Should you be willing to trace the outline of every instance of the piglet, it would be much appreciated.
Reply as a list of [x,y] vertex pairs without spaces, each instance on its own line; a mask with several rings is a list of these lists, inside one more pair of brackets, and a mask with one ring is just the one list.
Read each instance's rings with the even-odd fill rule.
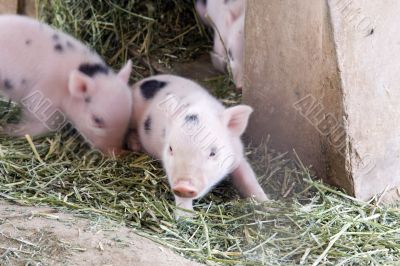
[[232,72],[232,76],[235,84],[238,89],[242,89],[244,81],[244,21],[245,17],[242,14],[233,24],[227,41],[228,57],[229,66]]
[[[237,88],[241,90],[243,78],[243,71],[239,69],[243,69],[243,64],[244,26],[245,7],[246,1],[244,0],[214,0],[210,1],[198,0],[196,3],[196,9],[199,16],[205,24],[213,28],[214,32],[213,50],[210,54],[212,63],[215,68],[221,72],[225,72],[227,68],[227,63],[231,63],[235,61],[234,67],[230,66],[232,70],[233,78]],[[229,49],[234,52],[229,53]]]
[[212,26],[210,22],[207,18],[207,0],[196,0],[195,5],[195,6],[197,13],[204,24],[208,26]]
[[244,14],[245,8],[246,0],[196,0],[195,7],[198,14],[203,23],[208,26],[213,26],[213,24],[217,27],[222,29],[226,26],[230,26],[233,22],[243,14]]
[[[266,201],[268,198],[259,184],[253,171],[243,154],[243,147],[240,137],[246,128],[252,108],[246,105],[242,105],[226,108],[203,88],[195,82],[181,77],[170,75],[157,75],[142,80],[133,85],[133,106],[132,125],[135,125],[142,146],[148,153],[156,158],[161,159],[174,195],[177,207],[192,210],[192,201],[203,196],[225,177],[232,172],[234,184],[244,197],[253,197],[259,201]],[[176,213],[177,217],[189,214],[178,209]],[[134,134],[128,138],[133,138],[132,143],[136,143]]]
[[125,133],[128,127],[132,106],[130,89],[127,84],[131,70],[131,65],[129,61],[116,75],[97,54],[69,35],[55,30],[45,24],[30,18],[16,15],[1,15],[0,20],[0,89],[1,94],[22,105],[22,115],[21,122],[16,125],[9,125],[4,131],[9,134],[19,136],[27,134],[36,135],[59,129],[68,122],[72,123],[83,136],[95,147],[106,153],[117,152],[122,148]]

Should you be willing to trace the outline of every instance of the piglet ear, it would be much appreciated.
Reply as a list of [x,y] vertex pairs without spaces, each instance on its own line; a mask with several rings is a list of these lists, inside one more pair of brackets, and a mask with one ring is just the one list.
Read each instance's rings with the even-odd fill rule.
[[238,19],[239,17],[245,13],[246,5],[246,1],[235,1],[229,4],[229,9],[230,15],[233,20],[234,21]]
[[250,114],[254,111],[253,110],[250,106],[244,105],[239,105],[237,106],[231,107],[226,109],[223,113],[223,121],[224,125],[226,125],[232,134],[236,136],[241,136],[245,130],[247,126]]
[[231,2],[229,9],[229,11],[226,17],[226,25],[229,29],[233,24],[245,11],[245,7],[242,1],[236,1],[232,3]]
[[129,60],[128,61],[121,69],[117,74],[118,78],[126,84],[128,84],[132,68],[132,62],[133,61]]
[[73,70],[70,75],[69,78],[68,85],[68,89],[71,96],[79,98],[83,98],[87,96],[90,92],[94,90],[95,88],[94,82],[92,78],[84,74],[77,70]]
[[238,18],[240,17],[240,12],[239,14],[236,10],[232,9],[231,9],[226,16],[225,21],[227,27],[230,28],[231,28],[231,27]]
[[236,18],[235,15],[236,14],[231,11],[229,11],[225,18],[225,21],[226,27],[230,29],[234,22]]

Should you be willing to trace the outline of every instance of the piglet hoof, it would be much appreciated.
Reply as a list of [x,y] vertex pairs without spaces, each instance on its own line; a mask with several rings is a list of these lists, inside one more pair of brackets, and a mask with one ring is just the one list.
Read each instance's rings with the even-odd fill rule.
[[256,201],[261,203],[264,202],[268,201],[270,200],[266,194],[265,193],[261,193],[258,195],[254,195],[253,197]]

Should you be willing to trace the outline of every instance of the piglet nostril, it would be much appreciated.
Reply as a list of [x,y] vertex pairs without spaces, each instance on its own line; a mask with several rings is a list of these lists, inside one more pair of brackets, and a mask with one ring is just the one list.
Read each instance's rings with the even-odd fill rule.
[[176,189],[174,189],[173,192],[174,194],[180,197],[184,197],[184,195],[180,190]]
[[194,197],[197,196],[197,192],[193,190],[189,190],[185,193],[190,197]]

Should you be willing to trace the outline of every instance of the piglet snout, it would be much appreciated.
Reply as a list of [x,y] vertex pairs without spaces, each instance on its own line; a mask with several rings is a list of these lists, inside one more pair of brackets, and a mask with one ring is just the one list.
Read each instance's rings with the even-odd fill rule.
[[197,190],[193,185],[191,181],[187,180],[178,180],[174,185],[172,189],[173,193],[178,196],[184,198],[193,198],[197,196],[198,195],[198,191]]

